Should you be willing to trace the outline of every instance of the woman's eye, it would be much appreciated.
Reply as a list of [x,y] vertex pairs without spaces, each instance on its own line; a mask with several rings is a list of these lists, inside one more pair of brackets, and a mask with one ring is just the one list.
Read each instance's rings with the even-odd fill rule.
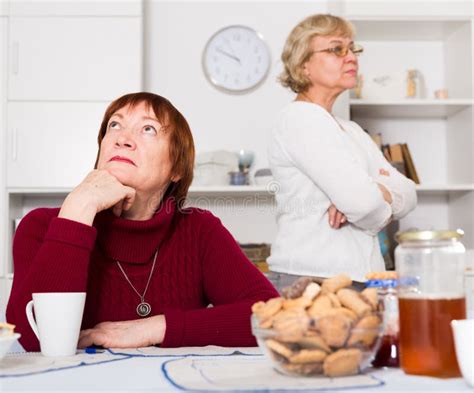
[[108,128],[111,129],[118,129],[120,128],[120,124],[119,123],[115,121],[111,121],[109,124]]
[[156,129],[155,128],[155,127],[148,125],[149,126],[145,126],[144,129],[143,129],[146,134],[151,134],[156,135],[157,133]]
[[334,54],[338,55],[339,56],[343,54],[344,50],[345,49],[341,46],[337,46],[332,49]]

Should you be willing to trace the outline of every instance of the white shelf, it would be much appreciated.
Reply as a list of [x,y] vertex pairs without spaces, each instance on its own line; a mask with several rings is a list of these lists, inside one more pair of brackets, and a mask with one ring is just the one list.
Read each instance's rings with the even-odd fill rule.
[[[214,196],[236,196],[259,195],[272,195],[271,186],[245,185],[237,186],[228,185],[224,186],[191,186],[188,193],[190,197],[203,195]],[[71,192],[72,188],[9,188],[7,191],[9,195],[17,195],[33,197],[55,197],[64,196]]]
[[[225,186],[191,186],[188,193],[190,197],[203,195],[212,196],[237,196],[260,195],[274,195],[274,191],[271,186],[247,185],[237,186],[227,185]],[[7,190],[9,195],[16,195],[32,197],[58,197],[67,195],[72,190],[68,188],[11,188]],[[462,184],[421,184],[416,186],[417,192],[422,193],[427,193],[434,192],[438,193],[455,192],[467,192],[474,191],[474,184],[468,183]]]
[[417,192],[422,195],[429,194],[438,194],[457,193],[461,193],[470,192],[474,191],[474,184],[467,183],[465,184],[421,184],[416,186]]
[[400,19],[387,17],[382,20],[379,18],[351,17],[349,18],[356,28],[356,35],[357,41],[443,41],[464,24],[469,22],[469,17],[449,18],[452,20],[442,20],[432,17],[426,18],[414,17],[410,19],[405,16]]
[[354,99],[350,99],[350,106],[352,117],[379,118],[447,118],[460,111],[474,105],[474,100],[470,99],[417,99],[385,100]]
[[269,195],[273,195],[268,186],[248,185],[237,186],[231,185],[226,186],[191,186],[189,190],[189,195],[190,197],[202,195],[213,196],[240,196]]

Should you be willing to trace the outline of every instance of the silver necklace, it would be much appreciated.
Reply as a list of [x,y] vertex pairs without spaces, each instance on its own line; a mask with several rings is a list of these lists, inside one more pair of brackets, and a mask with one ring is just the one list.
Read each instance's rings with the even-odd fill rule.
[[140,298],[141,301],[136,308],[136,312],[140,317],[144,317],[148,316],[151,312],[151,305],[145,301],[145,295],[149,286],[154,269],[158,253],[158,248],[154,255],[152,266],[145,289],[142,295],[138,292],[129,279],[126,274],[119,261],[115,260],[118,266],[125,278],[135,292]]

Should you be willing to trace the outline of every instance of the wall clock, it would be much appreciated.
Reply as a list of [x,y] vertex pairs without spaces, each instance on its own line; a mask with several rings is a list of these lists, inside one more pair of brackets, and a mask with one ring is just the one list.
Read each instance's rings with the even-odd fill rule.
[[240,93],[249,91],[253,89],[263,81],[268,73],[270,66],[270,53],[268,47],[260,34],[252,28],[239,25],[231,25],[223,28],[211,36],[206,45],[204,50],[202,59],[204,72],[208,80],[216,87],[224,91]]

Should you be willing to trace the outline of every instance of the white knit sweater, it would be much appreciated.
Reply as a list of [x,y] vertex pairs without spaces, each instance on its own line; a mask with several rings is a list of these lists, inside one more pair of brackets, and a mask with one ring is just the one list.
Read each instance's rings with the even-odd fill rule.
[[[296,101],[290,104],[280,113],[274,126],[269,147],[269,161],[278,190],[276,194],[277,208],[277,233],[268,262],[272,271],[292,274],[328,277],[345,272],[354,280],[363,281],[367,272],[385,270],[377,234],[392,218],[399,219],[415,208],[417,199],[414,182],[408,179],[391,166],[370,137],[356,123],[334,117],[322,107],[311,103]],[[347,217],[348,223],[337,229],[331,228],[328,222],[328,209],[332,202]],[[385,201],[376,183],[381,183],[391,192],[393,201],[391,205]],[[389,176],[379,175],[381,167],[389,172]]]

